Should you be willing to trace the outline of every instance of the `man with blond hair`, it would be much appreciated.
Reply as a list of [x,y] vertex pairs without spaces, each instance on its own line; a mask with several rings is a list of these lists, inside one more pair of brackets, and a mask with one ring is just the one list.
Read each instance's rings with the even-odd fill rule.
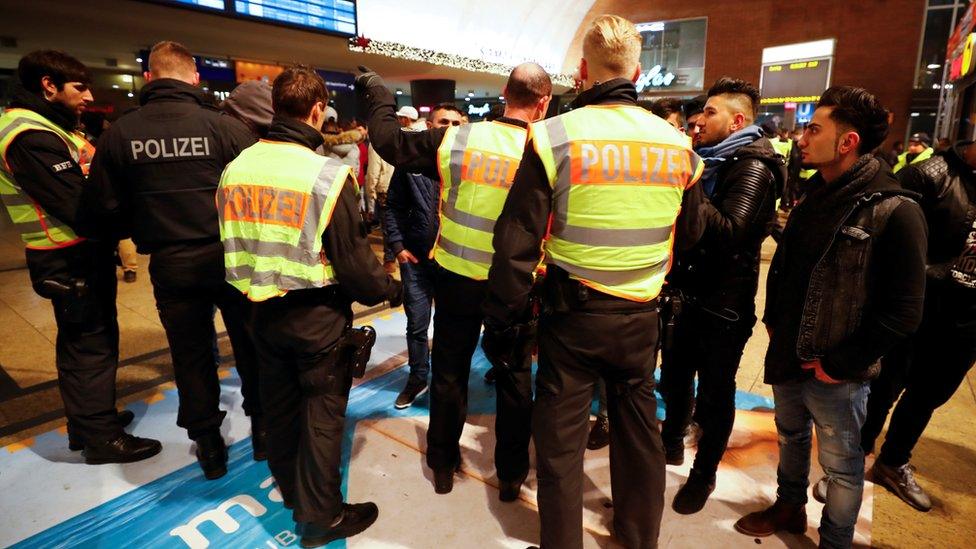
[[537,455],[538,494],[542,548],[582,548],[583,456],[587,440],[588,412],[595,382],[601,377],[607,385],[610,431],[610,471],[614,507],[613,532],[620,543],[629,548],[656,548],[664,504],[665,462],[662,441],[656,426],[654,375],[658,335],[657,300],[669,268],[672,246],[682,250],[695,242],[700,234],[697,212],[703,199],[696,183],[704,167],[686,137],[662,119],[639,107],[634,83],[640,74],[641,37],[632,22],[616,16],[602,16],[593,23],[585,36],[579,73],[583,90],[569,113],[531,125],[528,143],[503,210],[494,228],[494,250],[484,307],[486,331],[483,346],[489,358],[506,333],[520,333],[535,269],[542,249],[547,268],[539,326],[539,363],[532,426]]

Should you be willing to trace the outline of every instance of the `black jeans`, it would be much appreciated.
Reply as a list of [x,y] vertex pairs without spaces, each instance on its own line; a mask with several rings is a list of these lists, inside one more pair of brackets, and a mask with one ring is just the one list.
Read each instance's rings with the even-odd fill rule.
[[[477,346],[482,326],[482,316],[480,305],[485,295],[487,281],[478,281],[438,268],[435,285],[435,304],[430,401],[430,421],[427,437],[427,465],[436,470],[452,469],[460,462],[459,443],[467,413],[468,385],[472,357]],[[531,356],[526,356],[517,370],[499,373],[496,384],[497,395],[495,464],[499,480],[516,481],[528,472],[529,465],[528,447],[531,436],[532,395],[531,390]]]
[[[116,303],[117,282],[112,244],[85,241],[69,248],[52,251],[27,250],[27,260],[37,289],[44,278],[69,283],[72,279],[85,280],[87,291],[80,295],[50,296],[58,329],[55,352],[59,389],[67,419],[67,427],[71,441],[83,444],[110,440],[121,434],[122,429],[117,420],[116,403],[116,378],[119,354],[119,334]],[[51,254],[57,254],[62,261],[49,261]]]
[[628,548],[656,547],[664,505],[665,475],[665,456],[656,421],[656,399],[654,393],[654,374],[658,333],[658,315],[653,309],[641,312],[615,313],[576,311],[546,314],[540,319],[539,362],[536,383],[536,401],[532,424],[537,456],[538,496],[541,525],[541,548],[577,549],[582,547],[583,460],[588,434],[590,407],[596,380],[601,377],[606,382],[610,428],[610,458],[611,486],[614,503],[614,529],[617,540]]
[[352,380],[347,363],[331,351],[352,318],[352,312],[348,302],[337,302],[331,288],[288,292],[286,296],[252,304],[249,326],[255,336],[254,343],[259,357],[260,391],[268,428],[268,463],[286,505],[294,509],[293,517],[296,522],[315,522],[327,527],[342,509],[340,465],[346,408]]
[[885,464],[897,467],[909,462],[914,448],[929,422],[934,411],[950,399],[961,384],[976,361],[976,290],[961,287],[951,282],[928,279],[922,323],[911,344],[907,380],[904,392],[893,413],[889,428],[878,458]]
[[[662,438],[667,446],[683,446],[684,433],[693,413],[702,430],[693,469],[708,478],[714,476],[728,443],[733,427],[735,415],[735,378],[744,348],[750,336],[756,319],[751,307],[742,307],[739,319],[734,321],[716,316],[698,306],[686,305],[675,328],[673,347],[668,355],[667,376],[662,371],[662,391],[665,396],[666,416],[662,431]],[[697,401],[691,391],[692,382],[697,372],[698,376]]]
[[158,311],[169,342],[179,400],[177,424],[187,430],[190,438],[195,439],[218,430],[226,413],[219,409],[220,386],[213,351],[215,334],[214,307],[220,309],[233,349],[244,401],[243,408],[247,415],[262,415],[257,386],[257,367],[254,346],[243,324],[250,304],[245,296],[224,281],[223,247],[220,242],[196,245],[175,245],[152,252],[149,269]]

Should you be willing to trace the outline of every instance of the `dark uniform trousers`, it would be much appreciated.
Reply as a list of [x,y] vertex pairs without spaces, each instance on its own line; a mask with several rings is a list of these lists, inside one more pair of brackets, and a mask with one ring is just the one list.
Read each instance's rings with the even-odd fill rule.
[[[733,427],[735,415],[735,378],[744,349],[756,320],[753,306],[742,307],[743,314],[735,320],[720,317],[698,306],[686,303],[675,327],[673,344],[669,352],[662,354],[667,367],[662,367],[661,390],[666,406],[666,417],[662,430],[662,438],[667,446],[683,446],[684,432],[691,419],[692,414],[702,429],[693,468],[707,476],[713,476],[726,449]],[[696,372],[698,376],[697,400],[694,394],[693,383]]]
[[[32,268],[32,278],[37,282],[50,279],[66,282],[71,279],[85,280],[87,288],[83,295],[54,296],[52,302],[58,330],[56,340],[56,363],[60,390],[70,438],[82,444],[111,440],[121,433],[116,410],[116,377],[119,354],[119,333],[116,304],[117,280],[113,255],[114,245],[86,241],[74,246],[52,252],[37,250],[27,250],[28,263]],[[64,254],[68,271],[43,273],[34,266],[45,261],[32,261],[33,257],[51,253]]]
[[[427,465],[434,470],[454,469],[460,462],[459,443],[467,412],[469,376],[472,358],[479,341],[483,318],[480,307],[487,289],[487,282],[474,280],[437,267],[434,295],[435,306],[430,397],[430,420],[427,436]],[[532,395],[531,386],[531,356],[525,356],[517,370],[499,374],[497,380],[495,464],[499,480],[514,481],[522,478],[529,469],[529,443],[531,436]]]
[[927,426],[935,410],[948,401],[963,382],[976,361],[976,290],[962,287],[953,282],[931,279],[927,280],[923,319],[918,331],[910,341],[900,345],[883,360],[881,374],[871,385],[871,395],[868,401],[868,414],[862,430],[862,445],[866,451],[873,449],[875,441],[883,426],[888,410],[904,389],[892,415],[890,425],[878,458],[887,465],[898,467],[909,462],[914,448]]
[[244,401],[243,407],[246,415],[262,415],[257,386],[257,367],[253,344],[243,325],[249,303],[241,293],[225,282],[222,244],[218,241],[204,244],[176,244],[154,251],[151,256],[149,270],[159,315],[166,333],[171,352],[179,400],[177,424],[188,431],[189,438],[194,439],[218,431],[226,412],[219,410],[220,387],[213,349],[215,339],[214,308],[220,309],[233,349]]
[[352,310],[348,301],[338,302],[333,288],[293,291],[284,296],[252,304],[249,325],[255,336],[254,342],[258,353],[260,390],[268,427],[268,463],[286,506],[294,509],[293,517],[296,522],[331,523],[342,509],[340,465],[346,409],[351,383],[351,376],[346,361],[339,359],[331,351],[352,319]]
[[544,312],[540,322],[539,347],[539,365],[536,382],[536,398],[532,426],[537,456],[538,498],[541,523],[541,548],[546,549],[573,549],[582,547],[583,461],[588,434],[590,406],[596,380],[601,377],[606,382],[610,428],[610,464],[615,536],[627,548],[656,548],[664,505],[665,477],[665,459],[661,437],[657,427],[654,385],[658,332],[656,302],[641,304],[613,299],[588,303],[564,312]]

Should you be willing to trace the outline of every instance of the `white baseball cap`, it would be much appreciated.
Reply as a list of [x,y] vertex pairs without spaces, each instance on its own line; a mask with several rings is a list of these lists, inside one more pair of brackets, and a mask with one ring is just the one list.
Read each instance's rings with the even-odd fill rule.
[[419,120],[419,114],[417,109],[411,106],[403,106],[396,112],[396,116],[400,117],[400,116],[408,118],[411,120]]
[[325,110],[325,121],[333,120],[331,121],[337,121],[338,117],[337,111],[333,107],[329,106]]

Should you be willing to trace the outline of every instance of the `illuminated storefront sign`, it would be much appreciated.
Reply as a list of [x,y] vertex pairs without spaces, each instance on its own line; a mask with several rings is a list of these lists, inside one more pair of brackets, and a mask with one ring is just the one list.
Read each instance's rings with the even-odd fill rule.
[[671,92],[691,92],[703,90],[705,55],[705,45],[707,29],[707,18],[690,19],[637,24],[637,27],[642,36],[641,66],[647,70],[640,77],[636,84],[638,92],[666,91]]

